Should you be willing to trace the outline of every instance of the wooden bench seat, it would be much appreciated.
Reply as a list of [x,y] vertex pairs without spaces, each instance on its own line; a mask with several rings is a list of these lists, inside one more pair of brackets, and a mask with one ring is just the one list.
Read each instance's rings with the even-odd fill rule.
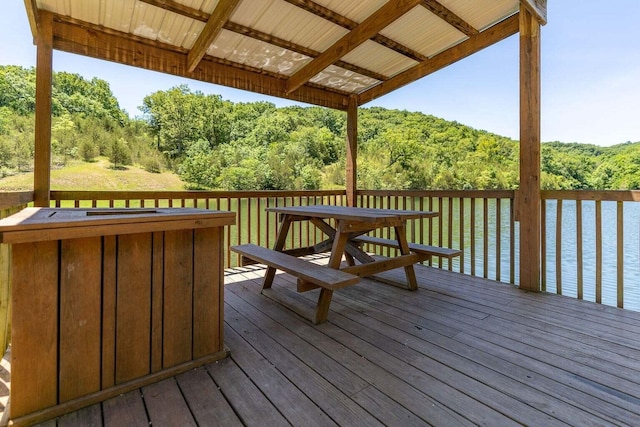
[[231,250],[245,257],[269,266],[286,272],[295,276],[301,280],[329,290],[336,290],[357,283],[360,279],[358,276],[345,272],[309,262],[284,253],[252,244],[242,244],[244,245],[232,246]]
[[[409,247],[411,251],[424,254],[446,258],[450,260],[454,258],[462,255],[462,251],[456,249],[433,246],[414,243],[408,243]],[[368,236],[359,236],[353,240],[358,243],[366,243],[395,248],[399,248],[398,242],[394,240]]]

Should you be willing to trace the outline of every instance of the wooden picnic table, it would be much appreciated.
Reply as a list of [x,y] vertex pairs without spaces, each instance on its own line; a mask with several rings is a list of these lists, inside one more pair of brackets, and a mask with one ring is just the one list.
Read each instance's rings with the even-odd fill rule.
[[[282,207],[267,207],[266,211],[278,214],[280,223],[273,251],[251,245],[236,246],[236,251],[247,257],[264,263],[268,266],[263,282],[263,290],[271,288],[276,270],[281,269],[298,276],[298,291],[302,292],[321,287],[315,318],[316,324],[326,320],[332,296],[334,290],[356,283],[359,277],[367,277],[378,273],[403,267],[405,272],[408,290],[416,290],[417,286],[414,264],[430,258],[434,253],[423,250],[407,241],[406,232],[407,221],[415,219],[435,217],[439,213],[426,211],[363,208],[336,206],[314,205],[310,206]],[[329,238],[313,246],[284,249],[292,222],[309,221],[321,230]],[[380,239],[372,243],[398,247],[400,255],[377,260],[362,249],[362,244],[366,242],[366,233],[385,227],[393,227],[395,239]],[[328,267],[349,275],[340,274],[336,279],[321,276],[330,276],[324,267],[300,260],[283,257],[281,254],[297,257],[330,251]],[[346,260],[347,266],[341,266],[343,256]]]

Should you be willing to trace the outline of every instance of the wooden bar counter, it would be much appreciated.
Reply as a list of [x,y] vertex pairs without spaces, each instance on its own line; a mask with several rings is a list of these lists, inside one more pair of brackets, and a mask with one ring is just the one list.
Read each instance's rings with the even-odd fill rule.
[[12,329],[10,414],[14,424],[29,424],[57,416],[227,356],[223,341],[223,227],[235,223],[234,213],[196,209],[75,209],[28,208],[0,222],[0,242],[11,244],[12,258]]

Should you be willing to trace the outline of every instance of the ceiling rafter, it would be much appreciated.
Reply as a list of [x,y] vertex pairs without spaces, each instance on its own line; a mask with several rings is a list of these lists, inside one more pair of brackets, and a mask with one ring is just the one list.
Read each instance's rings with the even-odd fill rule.
[[193,71],[204,56],[213,41],[217,36],[221,30],[223,25],[231,15],[241,0],[219,0],[218,4],[209,18],[204,28],[199,35],[189,53],[187,58],[188,70]]
[[[231,20],[227,20],[222,27],[226,30],[286,49],[314,58],[320,55],[320,52],[263,32],[235,23]],[[170,11],[189,18],[203,22],[207,22],[210,14],[178,3],[174,0],[139,0],[145,3]],[[344,61],[338,61],[335,65],[350,71],[381,81],[385,81],[389,78],[384,75]]]
[[447,8],[435,0],[422,0],[422,6],[424,7],[469,37],[473,37],[479,33],[479,31]]
[[296,90],[313,77],[330,65],[336,62],[343,56],[357,47],[404,14],[419,4],[422,0],[391,0],[386,3],[351,31],[344,36],[321,54],[290,77],[287,83],[286,92],[289,94]]
[[[314,58],[320,55],[320,52],[268,34],[250,28],[245,26],[228,21],[224,26],[225,29],[261,41]],[[377,80],[384,81],[388,80],[387,76],[375,72],[341,60],[334,64],[340,67],[363,75]]]
[[[285,0],[286,2],[305,10],[315,15],[323,18],[350,31],[357,27],[358,23],[323,6],[318,4],[311,0]],[[371,40],[414,60],[420,62],[428,59],[428,57],[381,34],[376,34],[371,37]]]
[[371,101],[405,85],[417,80],[456,62],[477,52],[514,34],[518,33],[519,29],[519,14],[517,13],[470,38],[434,56],[428,60],[413,67],[395,76],[387,81],[373,87],[363,92],[358,95],[358,104],[361,105]]

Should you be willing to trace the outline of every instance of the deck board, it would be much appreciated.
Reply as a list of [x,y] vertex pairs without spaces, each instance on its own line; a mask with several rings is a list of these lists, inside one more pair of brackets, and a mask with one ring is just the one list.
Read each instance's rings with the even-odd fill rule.
[[185,425],[196,423],[201,426],[331,426],[387,425],[391,426],[466,425],[579,425],[583,426],[640,425],[640,313],[595,304],[555,295],[522,292],[513,286],[428,267],[416,267],[420,290],[414,292],[364,279],[357,285],[335,292],[327,323],[315,326],[282,304],[311,309],[317,301],[317,290],[297,294],[295,277],[277,273],[270,296],[259,294],[264,269],[257,265],[228,270],[225,276],[225,344],[231,351],[231,357],[57,419],[57,426],[92,425]]

